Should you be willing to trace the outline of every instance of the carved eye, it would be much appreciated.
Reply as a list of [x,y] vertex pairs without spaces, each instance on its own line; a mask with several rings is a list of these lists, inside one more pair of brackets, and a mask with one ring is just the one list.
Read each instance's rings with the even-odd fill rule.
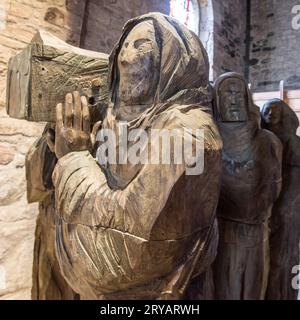
[[139,47],[148,42],[150,42],[150,40],[145,38],[141,39],[139,39],[134,42],[134,48],[138,49]]
[[128,42],[125,42],[124,45],[125,48],[127,48],[129,44]]

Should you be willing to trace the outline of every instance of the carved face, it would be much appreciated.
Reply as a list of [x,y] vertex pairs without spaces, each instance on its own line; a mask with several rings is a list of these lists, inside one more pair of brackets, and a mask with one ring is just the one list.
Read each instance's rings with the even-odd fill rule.
[[151,21],[145,21],[135,26],[130,32],[124,41],[118,56],[118,67],[120,76],[119,91],[120,101],[127,105],[138,105],[150,103],[153,101],[154,95],[158,80],[159,72],[159,50],[155,38],[155,32],[153,24]]
[[241,80],[237,79],[225,79],[222,83],[219,89],[219,106],[221,118],[222,122],[243,122],[248,121],[247,103],[246,96],[246,91],[245,84]]
[[269,104],[264,107],[262,114],[263,119],[267,124],[274,125],[278,124],[281,120],[281,110],[279,106],[275,104]]

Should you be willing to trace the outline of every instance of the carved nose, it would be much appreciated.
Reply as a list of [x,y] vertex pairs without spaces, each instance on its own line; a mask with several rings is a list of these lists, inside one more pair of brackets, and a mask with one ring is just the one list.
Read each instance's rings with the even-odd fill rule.
[[131,50],[126,50],[122,52],[121,57],[121,61],[120,61],[122,65],[126,65],[132,63],[133,61],[133,57],[131,52],[129,51]]
[[126,59],[122,58],[121,59],[120,63],[121,61],[121,65],[125,66],[126,64],[127,66],[128,62]]
[[136,61],[137,63],[138,54],[137,56],[136,51],[137,50],[131,49],[129,47],[122,51],[122,53],[120,59],[121,65],[125,66],[126,65],[133,65]]
[[126,65],[128,62],[128,56],[127,52],[123,50],[120,54],[120,62],[122,65]]
[[127,63],[126,55],[124,54],[122,54],[120,58],[120,61],[121,65],[126,65]]

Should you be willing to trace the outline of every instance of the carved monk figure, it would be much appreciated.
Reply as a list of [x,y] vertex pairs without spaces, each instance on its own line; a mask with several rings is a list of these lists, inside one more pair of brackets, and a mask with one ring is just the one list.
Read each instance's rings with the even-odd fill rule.
[[299,125],[299,121],[296,114],[286,103],[279,99],[272,99],[264,105],[261,113],[263,127],[274,132],[281,141],[283,145],[282,182],[282,190],[279,197],[274,206],[271,219],[270,252],[270,270],[267,293],[267,299],[297,300],[298,290],[292,286],[293,277],[295,277],[298,269],[293,270],[299,263],[300,252],[299,251],[300,229],[300,138],[295,134]]
[[[86,99],[77,93],[67,94],[65,104],[58,104],[54,145],[52,139],[48,139],[50,149],[54,150],[58,160],[53,175],[55,194],[55,227],[56,233],[55,248],[60,269],[65,280],[82,299],[149,299],[182,298],[187,291],[189,283],[209,267],[216,255],[217,233],[215,221],[215,211],[219,195],[221,168],[221,140],[213,120],[208,86],[208,60],[205,50],[196,35],[170,17],[155,12],[131,20],[125,25],[121,38],[111,53],[109,68],[111,104],[99,132],[108,129],[118,133],[118,124],[126,123],[129,135],[135,129],[141,129],[148,134],[154,129],[178,129],[174,140],[183,138],[183,129],[204,129],[204,154],[203,173],[191,176],[186,172],[196,164],[192,161],[177,163],[172,156],[169,164],[133,163],[102,163],[99,150],[96,159],[90,129],[89,117]],[[195,146],[199,136],[190,133],[190,138]],[[149,139],[141,148],[142,155],[149,143]],[[159,154],[165,152],[159,144]],[[121,148],[117,140],[116,150]]]
[[220,237],[217,257],[214,266],[214,275],[216,295],[216,299],[263,299],[267,285],[269,250],[268,243],[268,222],[273,204],[279,194],[281,183],[281,144],[274,134],[260,128],[260,122],[259,109],[253,104],[250,92],[244,79],[241,75],[234,73],[226,73],[217,79],[214,86],[214,104],[216,116],[223,141],[223,150],[222,155],[223,169],[220,198],[217,211]]

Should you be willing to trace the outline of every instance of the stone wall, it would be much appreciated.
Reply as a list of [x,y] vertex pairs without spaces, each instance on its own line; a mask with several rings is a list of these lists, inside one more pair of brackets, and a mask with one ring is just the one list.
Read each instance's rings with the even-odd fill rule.
[[146,1],[142,0],[133,0],[129,1],[123,0],[108,0],[104,1],[92,0],[88,0],[87,4],[85,20],[84,38],[82,42],[82,47],[92,50],[109,53],[121,34],[122,28],[126,21],[136,16],[150,12],[158,11],[167,14],[169,14],[170,9],[168,0],[163,1],[159,0],[150,0]]
[[213,0],[198,0],[199,6],[199,36],[207,52],[210,64],[210,80],[213,81],[214,75],[213,69],[214,51],[214,19],[213,4]]
[[285,80],[285,88],[290,89],[300,89],[300,61],[299,56],[300,28],[296,29],[292,27],[292,20],[297,18],[295,13],[292,13],[292,8],[296,5],[300,5],[299,0],[251,0],[251,27],[249,71],[249,80],[252,85],[252,89],[257,92],[278,90],[280,80]]
[[238,72],[244,74],[245,68],[246,45],[245,44],[246,34],[247,0],[222,0],[199,0],[200,16],[200,31],[199,36],[207,51],[210,62],[210,80],[213,81],[220,75],[225,72],[232,71]]
[[225,72],[232,71],[238,72],[244,74],[245,68],[245,57],[246,51],[245,47],[246,29],[247,4],[246,0],[238,0],[240,1],[232,0],[214,0],[213,3],[214,25],[214,34],[213,39],[214,43],[213,70],[213,75],[214,79]]

